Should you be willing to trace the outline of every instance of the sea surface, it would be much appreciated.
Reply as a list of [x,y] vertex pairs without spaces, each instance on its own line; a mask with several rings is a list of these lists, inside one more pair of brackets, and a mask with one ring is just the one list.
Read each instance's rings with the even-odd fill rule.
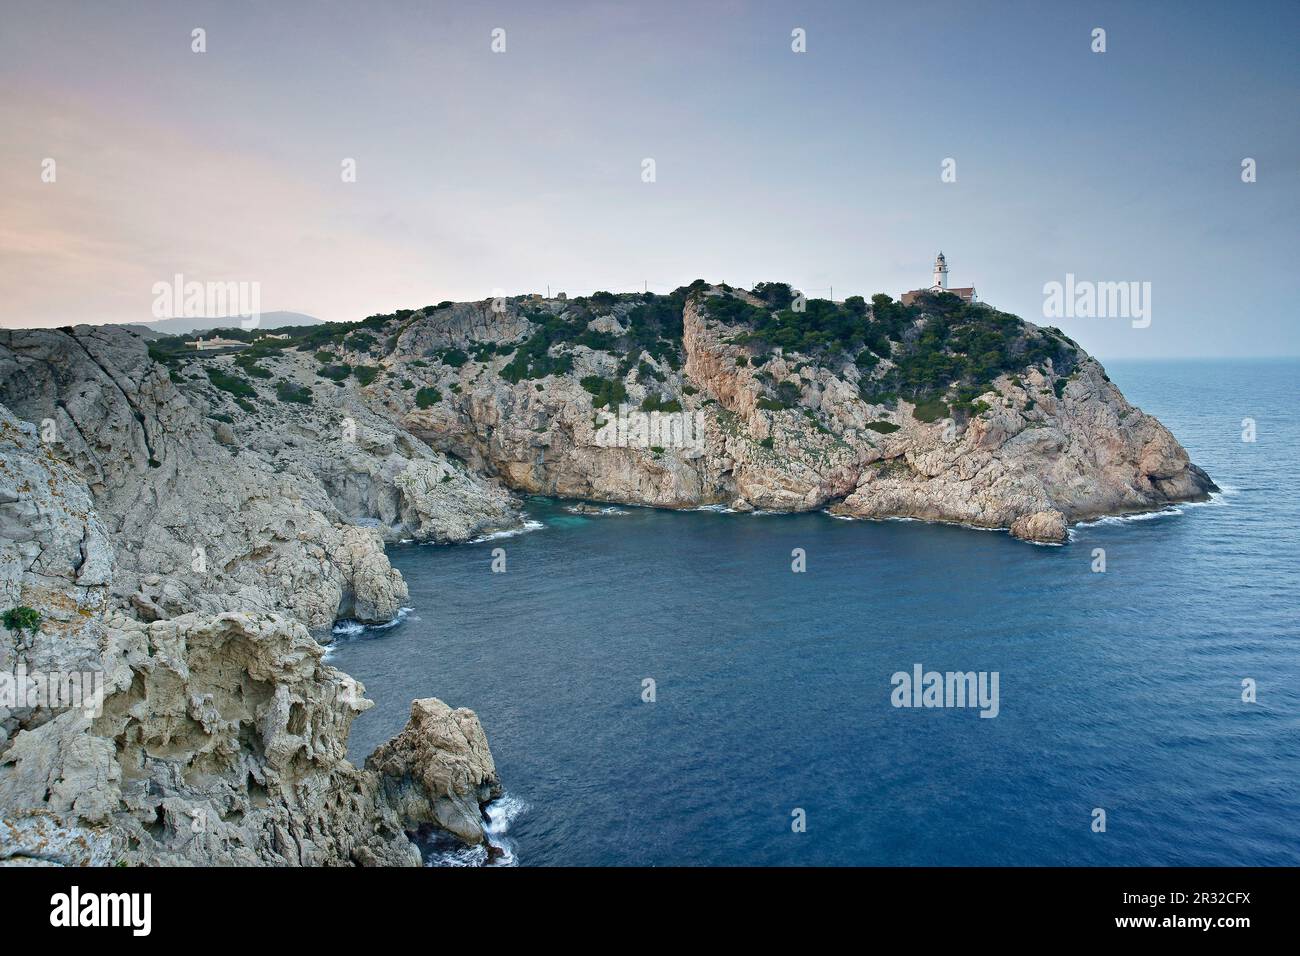
[[[850,522],[819,513],[791,516],[620,509],[627,513],[576,517],[556,501],[529,500],[532,531],[463,546],[395,546],[389,554],[410,585],[412,610],[399,625],[339,638],[329,660],[363,681],[377,705],[354,723],[350,750],[355,761],[404,726],[412,698],[434,696],[479,713],[508,795],[491,808],[500,862],[528,865],[876,864],[891,865],[1300,865],[1300,476],[1299,361],[1107,362],[1107,370],[1131,402],[1160,418],[1225,491],[1210,503],[1077,527],[1066,547],[1033,546],[996,533],[906,521]],[[892,707],[892,674],[923,670],[998,672],[1000,709],[993,719],[972,708]],[[480,863],[484,854],[430,847],[431,864]],[[793,548],[806,552],[806,573],[791,572]],[[1243,441],[1243,418],[1255,422],[1256,441]],[[491,571],[497,548],[504,549],[506,573]],[[1243,701],[1244,680],[1255,681],[1256,700]],[[1097,548],[1105,550],[1105,572],[1093,571]]]

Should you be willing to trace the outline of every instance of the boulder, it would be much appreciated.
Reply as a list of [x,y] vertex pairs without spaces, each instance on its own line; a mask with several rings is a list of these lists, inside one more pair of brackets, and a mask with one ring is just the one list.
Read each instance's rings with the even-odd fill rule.
[[471,845],[486,841],[482,808],[501,794],[501,786],[482,726],[473,711],[463,708],[454,710],[437,698],[414,700],[409,722],[401,733],[376,749],[366,760],[366,768],[378,773],[388,802],[408,826],[432,824],[450,832]]
[[1068,540],[1068,530],[1065,516],[1058,511],[1048,510],[1037,512],[1017,518],[1012,524],[1010,530],[1011,535],[1022,540],[1038,543],[1062,544]]

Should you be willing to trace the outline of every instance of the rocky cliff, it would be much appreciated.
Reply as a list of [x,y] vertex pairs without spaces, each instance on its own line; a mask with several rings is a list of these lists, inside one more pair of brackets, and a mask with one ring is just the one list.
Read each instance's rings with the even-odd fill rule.
[[[795,302],[788,287],[748,292],[698,283],[669,297],[623,296],[574,302],[525,300],[480,305],[501,308],[499,328],[514,341],[472,340],[469,332],[414,321],[392,339],[383,377],[369,391],[408,430],[520,491],[676,508],[718,503],[740,510],[822,510],[859,518],[908,517],[1003,529],[1032,540],[1063,542],[1067,524],[1104,514],[1140,511],[1207,496],[1215,487],[1161,423],[1127,403],[1100,365],[1056,329],[1042,329],[984,306],[966,306],[952,296],[928,297],[910,309],[881,296],[867,303]],[[620,403],[650,416],[650,437],[609,446],[601,441],[601,424]],[[426,408],[413,407],[396,383],[405,374],[432,386],[441,398]],[[655,422],[702,421],[703,440],[689,443]]]
[[[516,521],[515,503],[499,486],[479,479],[355,403],[342,390],[315,404],[268,407],[262,396],[234,396],[205,375],[189,381],[150,359],[143,340],[123,330],[82,328],[0,334],[0,608],[38,613],[30,626],[12,618],[0,636],[0,860],[55,863],[418,864],[420,855],[406,834],[439,819],[437,806],[491,798],[498,785],[482,775],[468,798],[447,763],[465,759],[492,769],[482,728],[465,739],[475,715],[458,710],[460,732],[443,738],[426,721],[415,741],[380,771],[356,769],[345,758],[352,717],[371,706],[359,684],[324,663],[322,644],[337,618],[388,622],[407,598],[405,583],[389,564],[382,545],[397,537],[453,541]],[[405,788],[400,810],[387,799],[386,773],[422,782]],[[77,681],[77,692],[58,699],[45,681]],[[484,835],[462,820],[454,832],[472,842]]]
[[55,862],[418,863],[408,832],[435,825],[471,842],[483,839],[480,808],[501,790],[478,718],[434,700],[416,701],[407,729],[357,769],[345,759],[349,722],[369,705],[360,686],[325,663],[321,646],[336,619],[387,622],[408,598],[404,582],[385,557],[384,543],[407,539],[454,543],[519,523],[517,492],[676,508],[716,504],[739,510],[826,510],[857,518],[910,517],[1007,530],[1028,540],[1063,543],[1071,521],[1206,497],[1215,487],[1161,424],[1127,403],[1100,365],[1060,332],[942,295],[906,307],[889,299],[807,300],[779,282],[744,291],[697,282],[668,296],[599,294],[574,300],[523,297],[405,310],[351,324],[291,328],[278,340],[236,330],[250,345],[239,352],[197,353],[178,337],[147,342],[125,328],[0,331],[0,604],[36,610],[40,621],[0,628],[0,672],[101,674],[102,702],[88,709],[21,698],[0,710],[0,859]]

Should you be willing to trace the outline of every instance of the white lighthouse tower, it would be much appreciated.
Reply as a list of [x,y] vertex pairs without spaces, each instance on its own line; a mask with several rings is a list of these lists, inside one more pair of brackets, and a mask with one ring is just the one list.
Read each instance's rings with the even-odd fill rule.
[[964,302],[968,304],[974,304],[978,302],[974,286],[950,288],[948,284],[948,266],[944,255],[941,251],[935,259],[931,286],[926,289],[918,289],[903,293],[901,299],[903,305],[909,306],[928,296],[943,293],[949,293],[955,295]]
[[947,290],[948,269],[945,257],[941,250],[938,255],[934,265],[932,289],[937,290]]

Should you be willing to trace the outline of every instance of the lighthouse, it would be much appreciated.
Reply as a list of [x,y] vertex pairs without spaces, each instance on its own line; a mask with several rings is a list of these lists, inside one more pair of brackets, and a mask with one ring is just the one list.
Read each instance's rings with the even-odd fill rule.
[[909,307],[921,298],[938,294],[948,293],[955,295],[965,303],[974,304],[978,302],[974,286],[950,288],[948,284],[948,266],[944,254],[940,251],[934,263],[931,287],[924,289],[912,290],[901,295],[902,304]]
[[938,255],[934,265],[932,289],[939,290],[947,290],[948,269],[945,257],[942,251]]

